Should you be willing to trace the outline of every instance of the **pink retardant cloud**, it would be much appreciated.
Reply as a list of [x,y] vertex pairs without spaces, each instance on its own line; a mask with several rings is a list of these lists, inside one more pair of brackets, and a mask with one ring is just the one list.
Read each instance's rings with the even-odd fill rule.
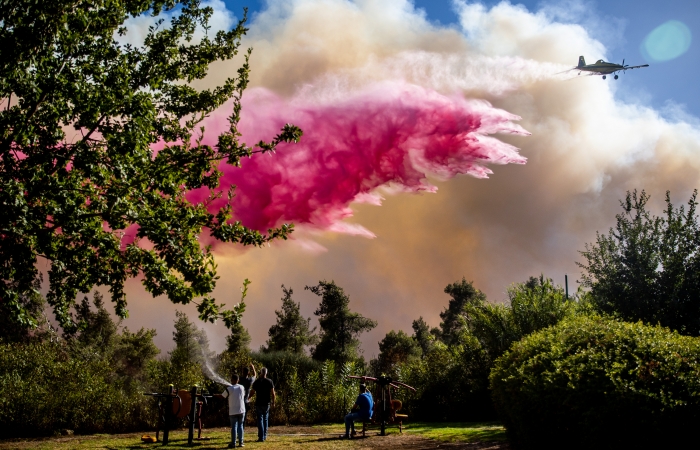
[[[497,133],[529,134],[513,122],[519,117],[494,108],[486,102],[465,100],[459,96],[445,96],[427,89],[402,83],[384,83],[358,93],[343,95],[335,94],[332,99],[308,99],[301,95],[286,100],[265,89],[251,89],[244,94],[240,130],[247,144],[271,139],[287,121],[301,127],[304,134],[299,144],[281,144],[275,154],[256,155],[243,161],[240,169],[223,164],[220,189],[226,190],[232,185],[237,186],[232,203],[235,218],[251,228],[263,231],[286,222],[309,225],[314,228],[368,236],[374,235],[360,226],[341,222],[352,214],[349,206],[354,200],[378,204],[381,199],[372,191],[383,186],[405,192],[436,191],[425,179],[428,174],[444,179],[463,173],[485,179],[490,172],[488,164],[526,163],[516,148],[486,135]],[[228,111],[224,108],[205,121],[208,137],[227,128]],[[195,202],[203,200],[207,193],[200,191],[188,193],[188,200]]]

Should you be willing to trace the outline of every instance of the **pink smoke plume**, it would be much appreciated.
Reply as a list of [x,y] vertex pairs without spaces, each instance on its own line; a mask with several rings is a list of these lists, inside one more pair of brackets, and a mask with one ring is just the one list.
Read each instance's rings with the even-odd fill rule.
[[[248,227],[263,231],[285,222],[292,222],[321,229],[373,236],[367,229],[341,221],[352,214],[349,206],[353,201],[379,203],[380,198],[372,192],[381,185],[396,190],[412,192],[437,190],[425,180],[428,174],[444,179],[463,173],[484,179],[491,173],[486,164],[525,163],[526,159],[518,154],[518,149],[488,136],[495,133],[530,134],[511,121],[521,119],[482,101],[465,100],[459,96],[446,96],[414,85],[385,83],[360,92],[331,100],[305,100],[303,93],[288,101],[264,89],[250,89],[244,96],[240,130],[246,143],[268,140],[287,122],[294,123],[305,132],[299,144],[281,144],[275,154],[257,155],[243,161],[240,169],[223,164],[220,189],[226,190],[232,185],[237,186],[232,203],[235,218]],[[226,110],[207,119],[205,124],[209,136],[227,128]],[[199,202],[208,196],[208,192],[199,189],[188,194],[189,201]]]

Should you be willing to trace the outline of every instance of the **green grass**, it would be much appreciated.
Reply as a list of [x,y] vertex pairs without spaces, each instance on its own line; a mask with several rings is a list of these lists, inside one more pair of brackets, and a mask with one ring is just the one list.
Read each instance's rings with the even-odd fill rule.
[[[247,428],[245,448],[251,450],[286,450],[301,449],[338,450],[394,446],[400,447],[406,439],[425,438],[451,442],[505,441],[505,433],[503,427],[496,423],[415,423],[404,426],[404,436],[400,436],[397,428],[387,428],[388,437],[380,437],[375,429],[370,431],[366,439],[339,440],[338,436],[345,431],[343,424],[318,425],[311,427],[291,427],[287,433],[284,427],[273,427],[267,441],[263,443],[255,442],[257,435],[255,427]],[[96,449],[118,450],[156,448],[162,448],[161,443],[141,443],[141,436],[145,434],[156,435],[152,432],[113,435],[102,434],[98,435],[0,441],[0,449],[37,449],[41,450]],[[207,441],[196,441],[192,447],[187,446],[187,431],[182,430],[171,432],[168,448],[192,448],[200,450],[225,449],[230,438],[230,431],[224,428],[204,429],[203,435],[211,439]]]
[[[63,450],[74,449],[102,449],[117,450],[157,448],[162,448],[162,443],[141,443],[141,435],[146,434],[154,436],[153,432],[135,434],[78,436],[47,439],[38,441],[34,440],[4,442],[0,443],[0,449],[36,449],[40,450],[57,449]],[[348,449],[353,448],[352,442],[338,440],[337,435],[319,436],[290,436],[270,435],[265,443],[256,443],[256,431],[252,430],[245,442],[245,448],[250,450],[261,449],[278,450],[303,447],[323,450]],[[191,448],[201,450],[226,449],[230,438],[230,431],[222,428],[204,431],[203,436],[210,437],[209,441],[196,441],[192,447],[188,446],[187,431],[175,431],[170,433],[169,443],[165,448],[179,449],[184,448]]]
[[409,423],[404,428],[405,433],[416,434],[431,439],[448,442],[493,442],[491,441],[504,442],[507,440],[504,427],[500,423],[494,422],[474,422],[470,423]]

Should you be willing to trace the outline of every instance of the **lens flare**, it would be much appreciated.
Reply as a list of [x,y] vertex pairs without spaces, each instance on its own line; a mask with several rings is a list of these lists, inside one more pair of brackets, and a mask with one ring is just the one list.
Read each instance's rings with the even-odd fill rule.
[[645,59],[650,62],[660,62],[672,60],[682,55],[689,49],[692,39],[692,35],[690,29],[682,22],[675,20],[670,20],[659,26],[649,33],[642,43],[640,50]]

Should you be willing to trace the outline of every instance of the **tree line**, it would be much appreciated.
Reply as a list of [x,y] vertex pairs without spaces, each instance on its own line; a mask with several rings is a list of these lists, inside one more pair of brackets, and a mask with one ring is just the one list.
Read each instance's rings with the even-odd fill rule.
[[[67,428],[80,432],[123,431],[153,427],[156,416],[152,402],[141,394],[164,389],[171,383],[181,388],[198,384],[215,393],[223,388],[212,380],[211,369],[226,377],[253,362],[269,367],[281,400],[271,419],[277,423],[310,423],[340,420],[354,398],[356,386],[348,380],[347,375],[387,375],[417,388],[416,392],[397,392],[410,418],[424,420],[504,420],[514,441],[527,448],[533,433],[521,431],[551,426],[528,422],[532,417],[545,417],[557,404],[549,394],[553,367],[576,363],[564,373],[559,396],[573,395],[567,386],[590,379],[585,399],[595,399],[603,388],[607,393],[597,401],[578,400],[567,418],[588,424],[580,441],[590,443],[593,429],[602,429],[597,415],[629,413],[636,420],[617,421],[626,437],[623,425],[644,424],[649,440],[661,425],[684,423],[699,415],[700,399],[693,387],[700,369],[697,319],[700,293],[695,266],[700,240],[694,193],[686,206],[674,207],[668,195],[664,216],[656,216],[647,211],[648,194],[630,192],[622,203],[623,210],[608,234],[602,234],[582,252],[582,285],[571,297],[544,275],[511,285],[504,303],[489,302],[484,294],[465,278],[445,286],[447,305],[440,314],[440,324],[431,328],[421,316],[412,322],[412,333],[390,330],[379,343],[379,355],[367,362],[359,350],[359,336],[378,323],[351,310],[349,296],[332,280],[305,287],[321,299],[317,308],[318,330],[301,313],[292,289],[282,285],[281,305],[264,346],[253,352],[243,320],[235,323],[227,339],[227,348],[220,354],[211,351],[206,333],[183,313],[177,311],[173,334],[174,349],[162,357],[152,341],[156,330],[143,329],[133,332],[114,321],[99,293],[74,305],[71,315],[78,327],[54,328],[43,314],[45,302],[37,290],[21,299],[25,310],[39,326],[20,326],[1,315],[5,326],[0,327],[0,419],[2,435],[51,434]],[[225,419],[225,405],[216,406],[208,419],[211,426]],[[637,360],[620,381],[618,368]],[[534,395],[540,396],[512,405],[519,395]],[[569,350],[561,348],[560,342],[571,342]],[[567,436],[567,424],[562,432],[551,436]],[[606,398],[618,398],[618,403],[605,402]],[[536,361],[551,361],[543,367]],[[676,359],[678,366],[666,367]]]

